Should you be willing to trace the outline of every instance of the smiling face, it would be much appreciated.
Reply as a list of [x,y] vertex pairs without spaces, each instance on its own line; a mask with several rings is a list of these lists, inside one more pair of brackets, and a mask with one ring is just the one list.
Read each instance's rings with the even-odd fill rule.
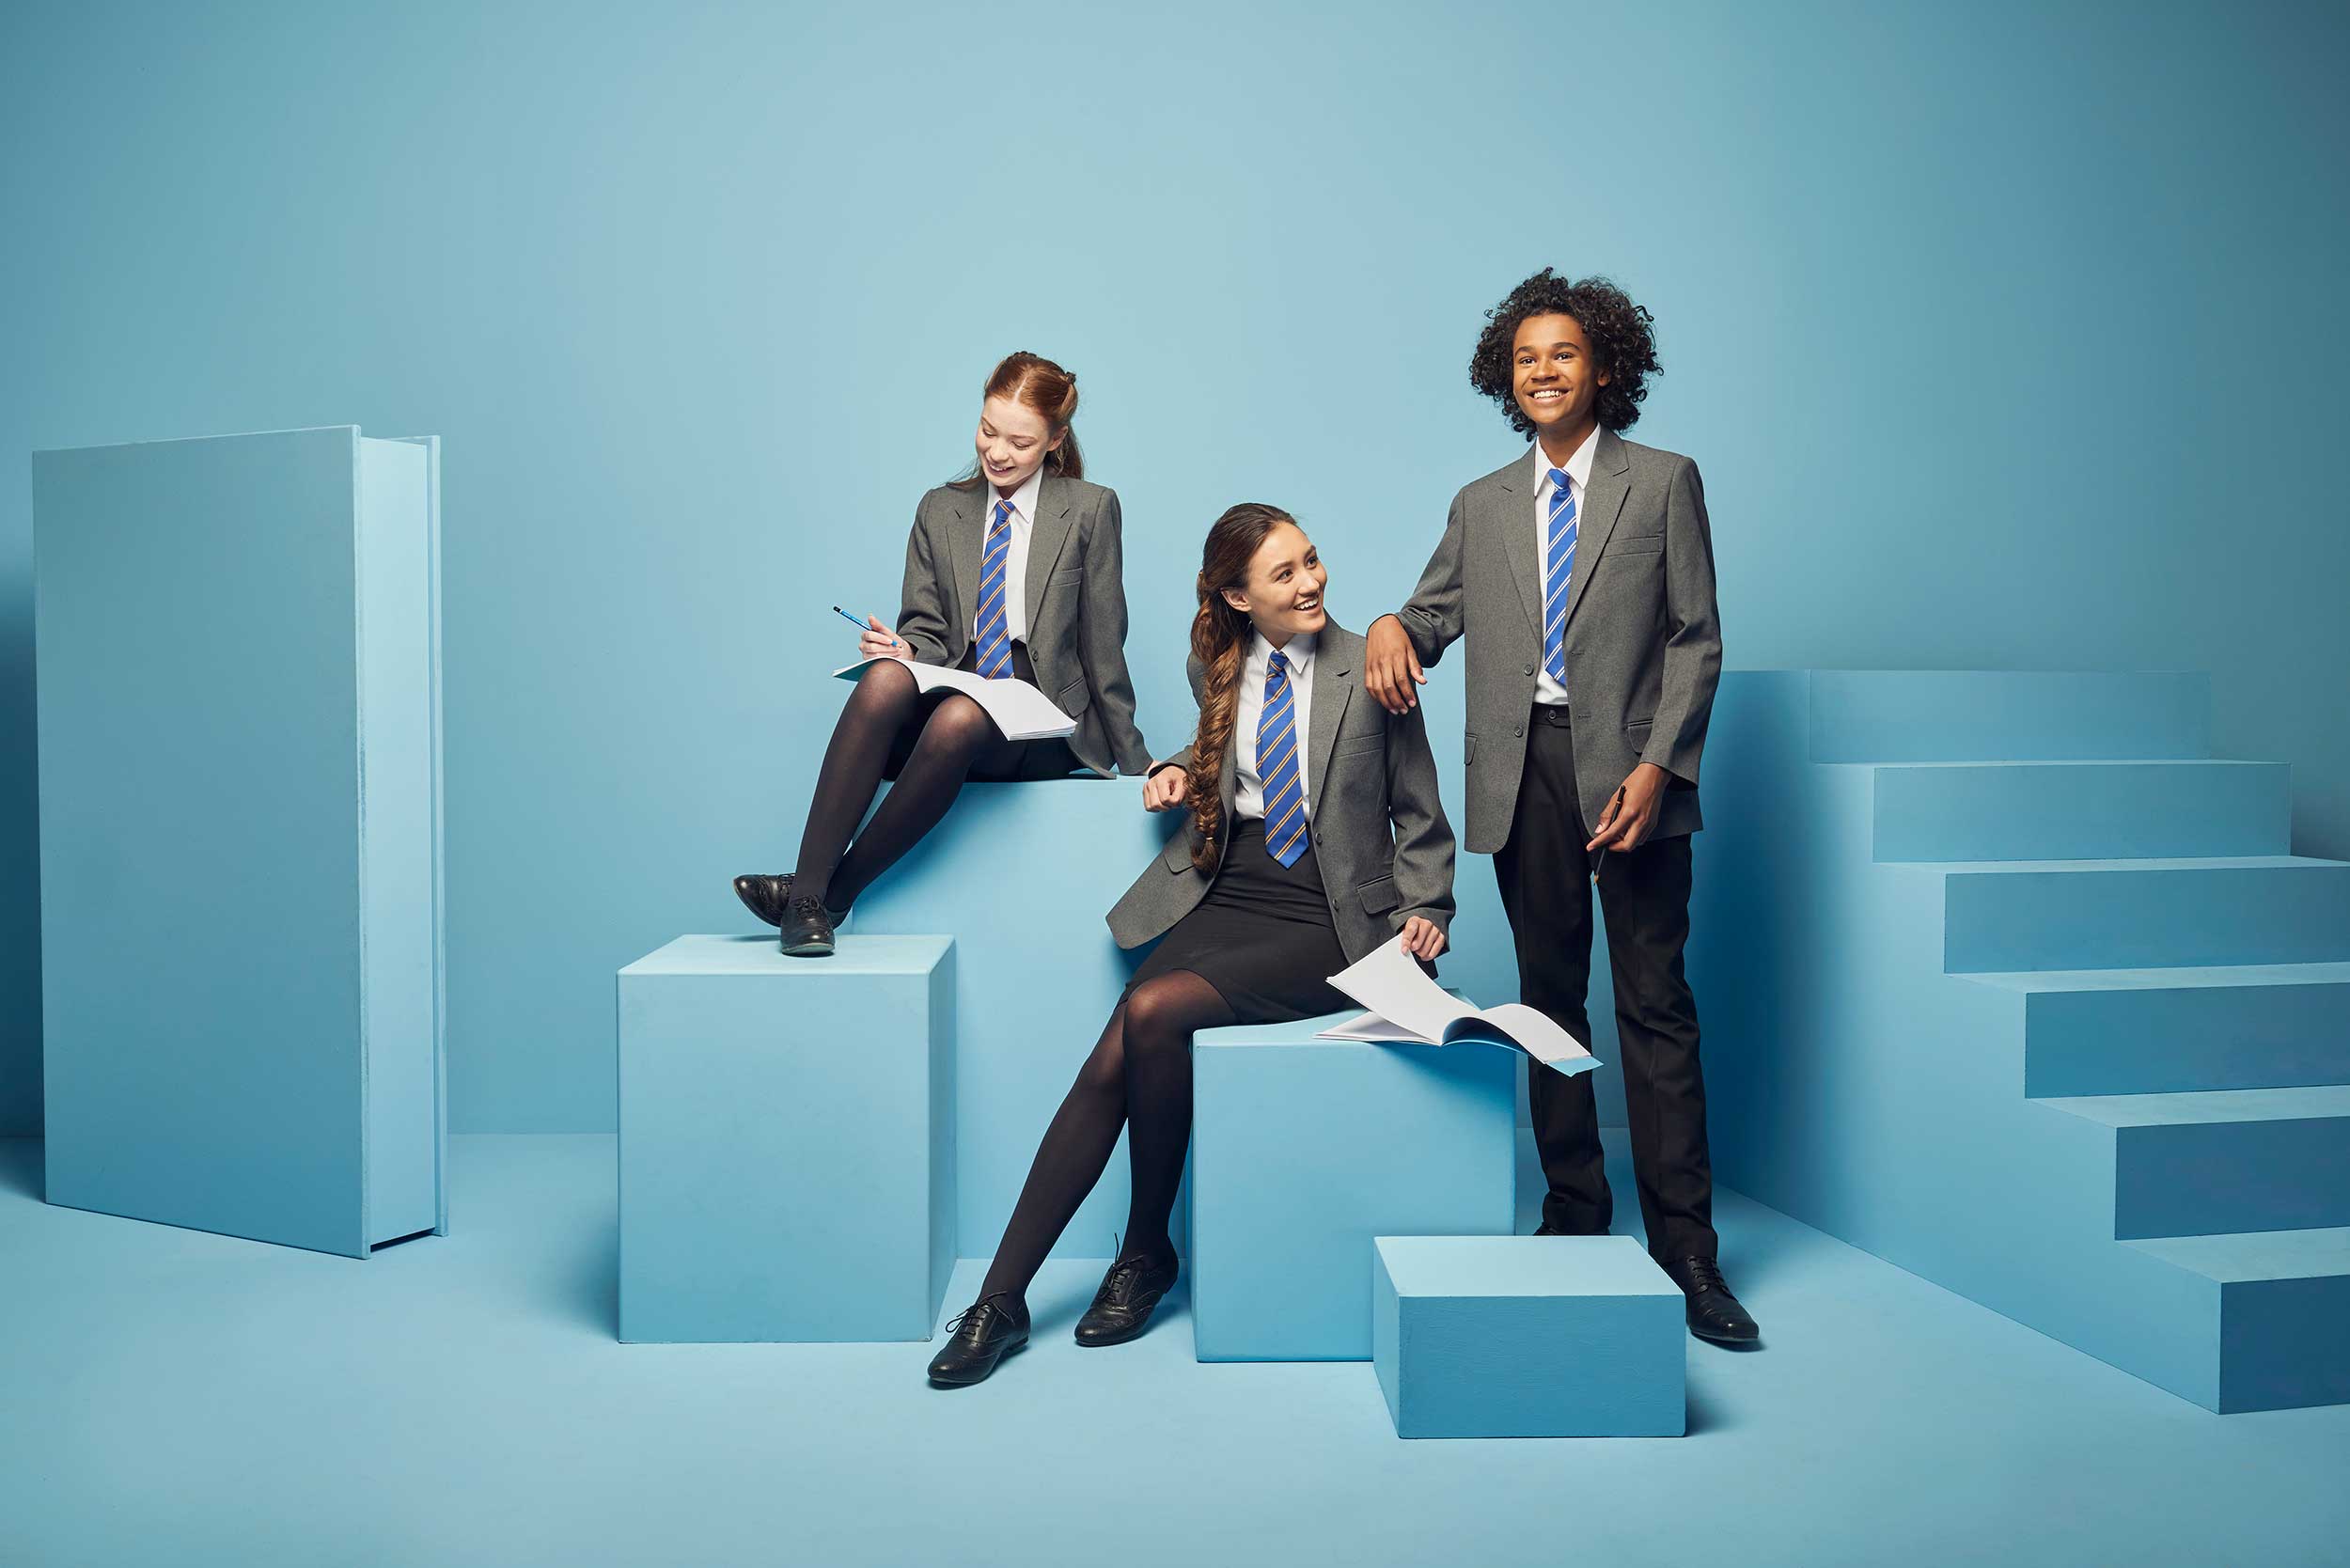
[[1561,313],[1530,314],[1515,330],[1512,353],[1512,394],[1517,406],[1535,426],[1537,436],[1555,460],[1564,460],[1596,424],[1595,411],[1600,389],[1608,384],[1608,373],[1597,364],[1582,327],[1574,317]]
[[1223,589],[1228,604],[1250,617],[1259,631],[1277,648],[1285,646],[1292,636],[1318,633],[1327,620],[1324,601],[1327,572],[1309,540],[1294,523],[1280,522],[1272,526],[1251,558],[1243,588]]
[[1014,491],[1042,465],[1047,454],[1059,447],[1065,432],[1052,431],[1043,416],[1010,396],[990,396],[984,400],[974,444],[981,476],[1004,493]]

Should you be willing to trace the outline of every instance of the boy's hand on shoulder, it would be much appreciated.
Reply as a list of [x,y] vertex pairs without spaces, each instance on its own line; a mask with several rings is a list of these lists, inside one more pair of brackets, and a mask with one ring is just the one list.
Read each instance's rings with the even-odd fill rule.
[[1374,620],[1366,635],[1365,683],[1371,696],[1391,714],[1403,714],[1418,705],[1414,684],[1425,684],[1425,678],[1409,637],[1397,616],[1388,613]]

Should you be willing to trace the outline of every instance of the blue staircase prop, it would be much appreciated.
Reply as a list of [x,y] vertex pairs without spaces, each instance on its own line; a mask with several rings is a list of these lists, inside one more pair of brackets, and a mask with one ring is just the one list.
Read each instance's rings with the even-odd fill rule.
[[1194,1045],[1195,1116],[1192,1164],[1192,1302],[1196,1354],[1200,1360],[1365,1360],[1371,1356],[1371,1258],[1372,1239],[1386,1234],[1509,1236],[1513,1228],[1515,1193],[1514,1090],[1523,1058],[1495,1045],[1405,1046],[1313,1039],[1331,1017],[1200,1031]]
[[2286,770],[2208,756],[2208,682],[2199,675],[1802,671],[1726,674],[1714,711],[1689,964],[1704,1011],[1715,1170],[1726,1184],[2210,1409],[2230,1411],[2348,1402],[2350,1395],[2350,865],[2291,855]]
[[948,937],[846,935],[826,962],[782,957],[773,937],[684,936],[619,971],[619,1338],[625,1341],[870,1341],[929,1339],[954,1262],[954,950]]
[[1637,1241],[1628,1237],[1386,1237],[1374,1241],[1371,1359],[1399,1436],[1407,1438],[1546,1436],[1678,1436],[1685,1433],[1685,1298]]

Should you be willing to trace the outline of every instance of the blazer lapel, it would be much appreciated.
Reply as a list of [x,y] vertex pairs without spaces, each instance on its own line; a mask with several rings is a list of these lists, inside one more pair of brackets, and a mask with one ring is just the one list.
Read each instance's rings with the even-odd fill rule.
[[1498,505],[1504,515],[1499,522],[1512,572],[1516,580],[1530,627],[1539,646],[1543,635],[1543,571],[1536,547],[1537,527],[1529,499],[1539,487],[1532,471],[1538,459],[1529,458],[1525,464],[1524,486],[1522,490],[1508,477],[1517,469],[1507,470],[1499,481],[1505,495]]
[[1577,530],[1575,557],[1565,610],[1570,622],[1586,589],[1597,559],[1607,542],[1628,494],[1628,462],[1620,437],[1612,431],[1603,428],[1599,434]]
[[1024,583],[1024,604],[1030,619],[1028,640],[1032,648],[1041,639],[1032,621],[1036,609],[1043,601],[1046,583],[1073,527],[1073,499],[1066,483],[1056,475],[1046,475],[1041,480],[1031,530]]
[[1307,775],[1306,781],[1310,798],[1318,803],[1324,798],[1319,792],[1327,779],[1330,756],[1352,693],[1360,682],[1351,678],[1360,639],[1331,622],[1325,626],[1313,665]]
[[957,600],[948,647],[952,647],[966,634],[976,607],[982,556],[986,487],[983,481],[954,492],[957,523],[949,531],[949,552],[952,575]]

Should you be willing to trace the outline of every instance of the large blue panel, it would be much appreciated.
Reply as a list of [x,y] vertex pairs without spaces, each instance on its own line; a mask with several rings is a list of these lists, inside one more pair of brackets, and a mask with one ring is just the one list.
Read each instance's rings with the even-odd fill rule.
[[2115,1235],[2129,1239],[2262,1231],[2291,1231],[2350,1225],[2350,1086],[2332,1086],[2044,1099],[2040,1105],[2078,1117],[2108,1134],[2115,1145]]
[[1815,762],[1900,762],[1976,760],[2201,758],[2208,753],[2209,681],[2200,673],[2089,673],[2029,671],[1816,670],[1808,672],[1810,760]]
[[1373,1258],[1372,1362],[1399,1437],[1622,1436],[1681,1435],[1685,1428],[1685,1310],[1684,1294],[1632,1237],[1377,1237]]
[[846,936],[829,962],[783,957],[771,938],[684,936],[619,971],[619,1338],[627,1341],[911,1341],[928,1339],[952,1263],[949,1174],[954,1163],[952,1105],[955,952],[948,938]]
[[[409,460],[400,483],[362,509],[357,430],[339,428],[37,454],[48,1196],[56,1202],[353,1255],[377,1239],[437,1224],[433,959],[429,471]],[[373,1054],[399,1072],[404,1152],[387,1233],[369,1225],[367,1071]],[[377,876],[363,871],[363,752],[379,826]],[[368,1038],[366,968],[377,961],[381,1035]],[[376,637],[365,636],[363,602],[377,611]]]
[[1395,1046],[1313,1039],[1330,1018],[1203,1031],[1196,1041],[1191,1249],[1196,1350],[1201,1360],[1365,1359],[1371,1356],[1370,1270],[1371,1239],[1381,1234],[1508,1235],[1513,1230],[1515,1167],[1513,1090],[1522,1057],[1493,1045]]
[[2350,960],[2350,863],[2273,856],[2231,859],[1970,862],[1909,874],[1942,876],[1946,881],[1946,966],[1951,972],[2288,964]]

